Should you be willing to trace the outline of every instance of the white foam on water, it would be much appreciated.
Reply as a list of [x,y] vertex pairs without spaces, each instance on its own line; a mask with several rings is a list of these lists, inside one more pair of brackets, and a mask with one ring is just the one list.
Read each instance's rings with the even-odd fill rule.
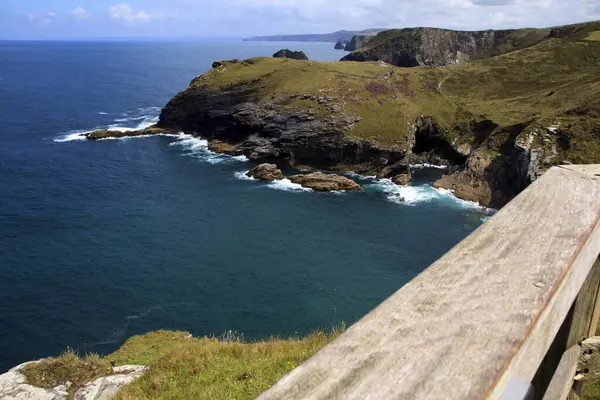
[[90,132],[92,131],[71,131],[73,132],[66,133],[54,139],[54,142],[62,143],[63,142],[77,141],[82,140],[86,140],[85,134]]
[[109,113],[105,112],[99,112],[96,114],[101,115],[109,115]]
[[285,178],[285,179],[269,182],[267,186],[272,189],[285,191],[292,192],[311,192],[313,189],[303,187],[299,184],[293,183],[289,179]]
[[[285,191],[292,192],[312,192],[312,189],[306,188],[292,182],[288,178],[283,178],[285,179],[268,182],[266,186],[272,189]],[[238,172],[235,172],[234,175],[237,179],[247,181],[259,181],[258,179],[251,177],[247,176],[248,171],[242,171]]]
[[256,179],[252,177],[250,177],[246,174],[250,171],[241,171],[239,172],[235,172],[234,175],[237,179],[241,180],[250,181],[255,181]]
[[431,201],[441,196],[436,192],[435,189],[428,185],[418,186],[402,186],[394,184],[390,179],[379,179],[375,185],[386,194],[389,201],[400,204],[409,205],[414,205],[418,203]]
[[113,120],[116,122],[125,122],[143,120],[149,118],[148,116],[140,116],[138,117],[132,117],[120,118]]
[[444,165],[437,165],[425,163],[421,164],[412,164],[409,166],[413,169],[422,169],[426,168],[443,169],[448,169],[448,166]]
[[218,164],[232,161],[245,162],[249,160],[244,156],[233,156],[212,152],[208,147],[208,141],[204,139],[181,133],[182,134],[176,135],[177,140],[169,145],[172,146],[180,146],[184,151],[184,155],[195,157],[211,164]]
[[474,208],[482,210],[486,209],[477,203],[459,199],[450,190],[442,189],[438,189],[428,184],[416,186],[402,186],[394,184],[390,179],[380,179],[373,185],[386,194],[387,199],[392,202],[405,205],[413,206],[420,203],[438,200],[451,200],[458,206],[471,209]]

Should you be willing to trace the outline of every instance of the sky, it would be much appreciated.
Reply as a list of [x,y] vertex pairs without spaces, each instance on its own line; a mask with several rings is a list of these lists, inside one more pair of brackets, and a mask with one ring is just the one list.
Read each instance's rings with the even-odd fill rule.
[[345,29],[354,30],[373,28],[398,28],[424,26],[469,30],[529,27],[546,27],[600,19],[600,0],[128,0],[124,3],[117,0],[0,0],[0,39],[52,39],[196,37],[243,37],[276,34],[322,33]]

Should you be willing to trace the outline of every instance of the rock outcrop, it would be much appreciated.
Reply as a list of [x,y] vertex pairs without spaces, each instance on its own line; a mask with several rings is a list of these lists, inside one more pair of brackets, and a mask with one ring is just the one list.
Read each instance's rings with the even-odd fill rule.
[[292,182],[319,192],[342,191],[360,191],[361,189],[360,185],[351,179],[342,176],[331,174],[327,174],[319,172],[314,173],[289,176],[289,180]]
[[147,128],[139,130],[126,130],[122,131],[118,130],[100,130],[91,132],[83,135],[89,140],[100,140],[110,138],[122,138],[126,137],[147,136],[159,134],[171,134],[175,132],[162,128],[159,128],[155,126],[152,126]]
[[7,400],[66,400],[68,388],[62,385],[51,389],[45,389],[29,385],[25,377],[20,371],[30,363],[24,363],[10,370],[7,373],[0,375],[0,399]]
[[146,372],[148,368],[144,366],[122,366],[113,368],[113,374],[96,380],[85,385],[75,393],[74,400],[109,400],[115,397],[120,389],[138,379]]
[[309,60],[308,56],[302,51],[294,51],[287,49],[282,49],[277,52],[272,56],[275,58],[287,58],[299,60]]
[[248,175],[246,176],[265,181],[270,181],[279,180],[283,179],[283,174],[281,170],[274,164],[269,164],[265,163],[259,165],[252,169],[246,174]]
[[[5,400],[67,400],[68,397],[70,384],[61,385],[51,389],[45,389],[28,384],[26,378],[21,371],[32,362],[28,362],[20,365],[12,369],[7,373],[0,375],[0,399]],[[119,389],[131,383],[142,376],[148,367],[140,366],[122,366],[113,368],[112,374],[98,379],[85,385],[76,392],[74,396],[74,400],[109,400],[115,397]]]

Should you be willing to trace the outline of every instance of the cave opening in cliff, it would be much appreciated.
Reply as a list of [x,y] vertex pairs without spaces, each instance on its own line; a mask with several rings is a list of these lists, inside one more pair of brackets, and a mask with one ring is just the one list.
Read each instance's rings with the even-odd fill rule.
[[415,144],[413,148],[413,154],[420,155],[433,154],[454,165],[461,165],[465,163],[468,157],[459,153],[450,145],[439,131],[427,127],[424,129],[418,129],[415,133]]

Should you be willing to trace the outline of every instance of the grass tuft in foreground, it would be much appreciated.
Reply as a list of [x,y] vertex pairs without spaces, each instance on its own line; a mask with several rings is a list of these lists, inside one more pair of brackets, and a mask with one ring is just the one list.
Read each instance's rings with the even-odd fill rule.
[[102,358],[96,354],[89,354],[82,358],[72,350],[67,350],[58,357],[44,359],[37,363],[30,364],[24,368],[23,373],[30,384],[40,387],[49,389],[54,387],[71,383],[69,390],[70,399],[78,389],[89,382],[110,374],[111,370],[110,362]]
[[72,351],[67,351],[59,357],[47,359],[27,367],[24,372],[29,382],[48,389],[71,381],[70,397],[85,383],[111,373],[110,365],[147,365],[151,367],[143,377],[123,389],[117,396],[117,400],[152,399],[192,399],[197,400],[242,399],[253,399],[303,362],[336,337],[345,329],[343,325],[329,333],[319,331],[302,338],[279,339],[275,338],[258,342],[245,342],[242,336],[231,330],[218,338],[194,338],[187,332],[158,331],[130,338],[119,350],[103,358],[96,355],[89,355],[82,359]]

